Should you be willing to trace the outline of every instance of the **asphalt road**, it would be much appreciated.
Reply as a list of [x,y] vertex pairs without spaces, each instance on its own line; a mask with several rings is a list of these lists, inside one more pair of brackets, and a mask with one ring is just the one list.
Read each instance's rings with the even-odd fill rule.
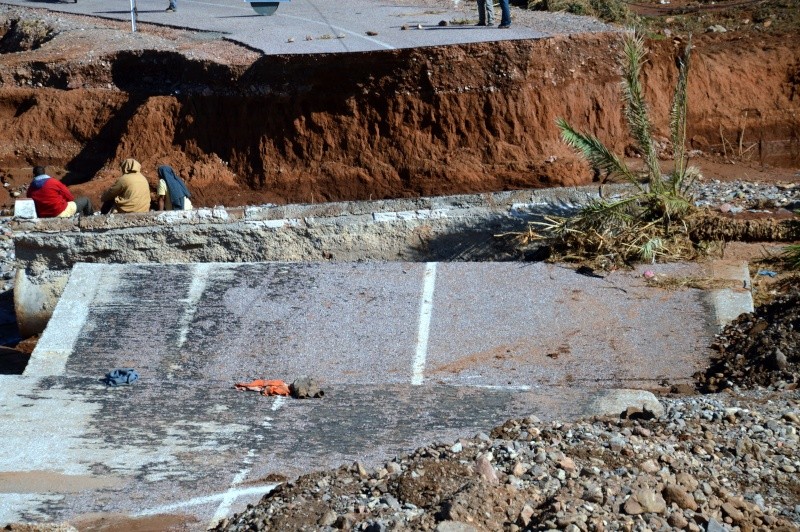
[[[645,286],[640,271],[615,273],[603,279],[584,276],[557,265],[510,263],[278,263],[147,265],[78,264],[23,376],[0,376],[0,428],[4,435],[0,461],[0,521],[63,521],[100,513],[136,516],[189,515],[200,529],[257,499],[279,479],[359,460],[369,468],[417,446],[486,432],[509,417],[536,415],[544,421],[573,419],[594,412],[597,402],[621,388],[652,388],[691,380],[691,375],[708,361],[708,346],[716,328],[713,298],[698,290],[666,291]],[[259,378],[293,380],[302,375],[314,376],[326,391],[324,398],[303,400],[266,397],[233,389],[234,383]],[[106,371],[134,367],[142,377],[134,386],[111,388],[100,382]],[[697,265],[659,265],[658,273],[677,276],[706,275]]]
[[[607,26],[589,18],[558,14],[526,15],[526,24],[515,24],[509,29],[476,27],[477,11],[474,1],[441,2],[434,8],[417,5],[413,2],[360,0],[294,0],[283,2],[273,16],[258,16],[247,1],[233,0],[178,0],[178,12],[165,13],[169,0],[136,0],[137,21],[212,32],[270,54],[304,54],[357,52],[477,42],[540,38],[559,33],[614,31]],[[46,0],[2,0],[4,4],[41,8],[50,10],[124,20],[131,19],[130,1],[125,0],[79,0],[75,3]],[[439,26],[442,21],[448,22],[448,26]]]

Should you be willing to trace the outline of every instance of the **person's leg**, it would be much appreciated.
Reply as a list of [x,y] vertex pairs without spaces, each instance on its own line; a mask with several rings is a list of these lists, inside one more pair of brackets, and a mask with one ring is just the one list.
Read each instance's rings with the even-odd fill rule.
[[509,27],[511,24],[511,16],[510,11],[509,0],[499,0],[501,9],[501,19],[500,26],[501,28],[505,27]]
[[111,212],[111,211],[115,206],[115,201],[113,200],[109,200],[105,202],[104,202],[101,207],[101,213],[103,214],[107,214]]
[[170,0],[169,3],[169,5],[166,11],[169,12],[173,12],[177,10],[177,0]]
[[[481,26],[486,25],[486,4],[487,0],[477,0],[478,16],[478,25]],[[489,0],[487,1],[493,1]]]
[[487,25],[492,26],[494,23],[494,0],[486,0],[486,21]]
[[93,207],[88,197],[80,196],[75,199],[78,214],[79,213],[88,216],[93,215],[94,211]]

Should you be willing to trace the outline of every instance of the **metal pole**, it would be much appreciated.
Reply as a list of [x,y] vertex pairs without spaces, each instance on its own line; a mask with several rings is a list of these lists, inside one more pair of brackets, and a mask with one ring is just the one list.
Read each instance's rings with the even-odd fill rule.
[[137,12],[136,5],[136,0],[130,0],[131,10],[131,22],[132,32],[137,32],[136,23]]

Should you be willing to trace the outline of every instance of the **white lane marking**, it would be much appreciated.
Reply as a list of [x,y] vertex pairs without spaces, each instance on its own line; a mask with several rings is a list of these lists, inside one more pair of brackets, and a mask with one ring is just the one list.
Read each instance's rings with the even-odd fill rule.
[[132,517],[143,517],[167,513],[187,507],[212,503],[226,498],[232,493],[235,497],[239,497],[253,495],[262,495],[270,492],[280,485],[280,483],[250,487],[217,494],[198,497],[183,501],[148,509],[132,514]]
[[[119,283],[117,274],[118,270],[104,264],[77,263],[73,268],[61,296],[57,301],[51,317],[34,350],[22,375],[33,377],[42,377],[52,375],[63,375],[66,371],[67,362],[88,318],[90,306],[95,303],[100,286],[118,287]],[[31,282],[26,280],[16,289],[23,292],[32,290],[27,286]]]
[[395,47],[379,40],[364,36],[364,35],[336,26],[334,26],[328,23],[291,15],[280,14],[276,16],[294,19],[325,26],[329,28],[373,43],[386,49],[392,50],[396,49]]
[[495,385],[469,384],[462,387],[483,388],[483,389],[500,390],[525,391],[531,390],[531,386],[525,385]]
[[281,396],[276,396],[274,400],[273,404],[271,408],[272,411],[277,411],[283,404],[285,400],[285,397]]
[[206,286],[211,267],[211,263],[197,263],[193,265],[192,279],[188,294],[185,300],[186,306],[179,325],[179,337],[177,347],[181,349],[186,341],[191,322],[197,310],[197,306]]
[[412,373],[411,385],[421,385],[423,381],[426,361],[429,336],[429,332],[433,306],[433,298],[435,283],[437,262],[428,262],[424,274],[422,298],[421,297],[417,346]]
[[244,460],[245,465],[234,477],[231,483],[230,488],[225,494],[212,519],[208,526],[209,529],[215,527],[228,513],[232,505],[238,496],[236,487],[245,479],[251,468],[252,460],[255,454],[254,450],[250,449]]

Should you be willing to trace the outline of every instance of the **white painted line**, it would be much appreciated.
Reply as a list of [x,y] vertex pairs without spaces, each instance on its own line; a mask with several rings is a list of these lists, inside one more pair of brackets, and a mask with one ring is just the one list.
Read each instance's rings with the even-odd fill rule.
[[285,397],[281,396],[276,396],[274,400],[273,404],[271,408],[272,411],[276,411],[282,406],[285,401]]
[[66,285],[49,321],[36,346],[23,373],[26,376],[38,377],[64,374],[69,357],[89,315],[89,309],[96,296],[100,286],[116,286],[116,271],[107,265],[80,263],[74,265]]
[[197,306],[206,286],[211,267],[211,263],[197,263],[193,265],[192,279],[188,295],[185,300],[186,306],[183,315],[179,324],[179,337],[177,347],[181,348],[185,343],[192,320],[197,310]]
[[461,387],[480,388],[495,390],[500,390],[523,391],[527,391],[531,390],[531,386],[525,385],[479,385],[481,384],[470,385],[468,384]]
[[426,361],[429,336],[430,325],[433,307],[433,297],[435,284],[437,263],[433,262],[428,262],[424,274],[422,297],[420,307],[418,337],[415,357],[412,369],[412,385],[421,385],[423,381]]
[[132,514],[132,517],[143,517],[167,513],[184,508],[212,503],[218,501],[223,500],[231,494],[238,498],[239,497],[253,495],[262,495],[270,492],[281,484],[267,484],[269,485],[257,486],[235,490],[229,490],[223,493],[198,497],[183,501],[148,509]]
[[229,512],[232,505],[238,496],[236,488],[246,477],[250,470],[250,465],[255,454],[254,450],[250,449],[244,461],[246,467],[242,468],[234,477],[231,483],[231,487],[226,493],[208,526],[209,529],[215,527]]

